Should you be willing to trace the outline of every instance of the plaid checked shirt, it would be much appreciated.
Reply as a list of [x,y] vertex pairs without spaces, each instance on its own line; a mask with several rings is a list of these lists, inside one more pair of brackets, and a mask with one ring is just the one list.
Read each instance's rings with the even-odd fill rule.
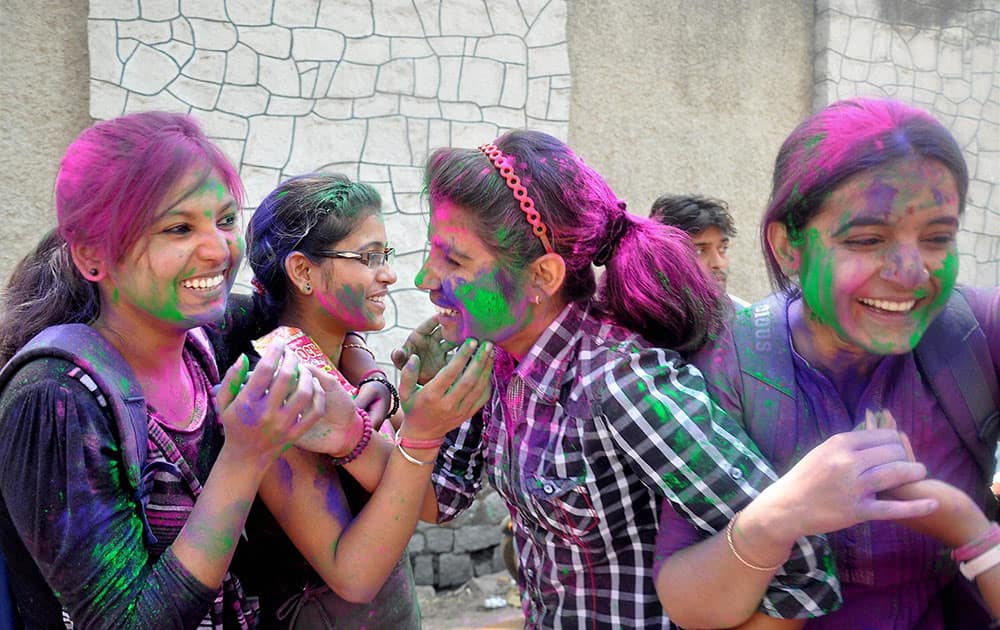
[[[571,304],[558,316],[519,364],[499,349],[493,377],[494,394],[483,410],[448,436],[433,474],[441,523],[454,518],[474,501],[485,474],[510,508],[521,570],[519,583],[528,628],[670,628],[657,597],[652,572],[661,498],[667,497],[680,515],[702,530],[714,533],[723,529],[734,514],[777,477],[740,427],[709,400],[701,374],[671,350],[650,347],[640,336],[589,315],[587,304]],[[810,616],[839,607],[840,593],[825,537],[801,539],[769,588],[763,608],[778,616]]]

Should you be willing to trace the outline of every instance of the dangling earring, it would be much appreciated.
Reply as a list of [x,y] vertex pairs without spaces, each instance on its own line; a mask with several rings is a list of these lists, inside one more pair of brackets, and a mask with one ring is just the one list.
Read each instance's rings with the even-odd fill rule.
[[539,305],[541,302],[541,298],[539,295],[535,295],[530,299],[530,303],[534,305]]
[[312,292],[311,283],[307,282],[306,282],[302,290],[304,294],[308,295]]

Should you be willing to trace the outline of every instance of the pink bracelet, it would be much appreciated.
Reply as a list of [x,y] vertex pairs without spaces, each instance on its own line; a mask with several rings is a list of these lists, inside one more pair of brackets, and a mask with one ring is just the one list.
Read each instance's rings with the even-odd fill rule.
[[1000,543],[1000,526],[996,522],[992,522],[988,530],[973,540],[951,551],[951,556],[954,561],[959,562],[968,562],[988,551]]
[[413,439],[400,436],[398,430],[394,436],[394,444],[405,448],[422,449],[430,449],[439,447],[444,443],[444,438],[428,439]]
[[331,458],[332,464],[340,466],[352,462],[362,453],[369,443],[373,432],[373,426],[369,415],[364,409],[358,408],[356,410],[363,423],[363,430],[362,435],[354,449],[346,456],[342,457],[335,457]]

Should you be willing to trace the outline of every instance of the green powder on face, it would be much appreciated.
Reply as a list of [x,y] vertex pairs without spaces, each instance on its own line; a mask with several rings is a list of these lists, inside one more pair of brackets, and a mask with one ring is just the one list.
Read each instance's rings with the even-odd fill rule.
[[497,277],[500,272],[497,268],[477,278],[476,282],[463,284],[456,287],[455,292],[456,299],[461,302],[465,310],[473,320],[487,326],[492,330],[507,328],[516,324],[517,320],[508,303],[508,297],[504,295]]
[[811,228],[806,231],[805,236],[807,243],[802,253],[802,268],[806,272],[801,276],[803,297],[816,321],[829,327],[842,337],[847,336],[837,317],[833,292],[834,262],[829,249],[825,246],[818,230]]
[[933,276],[938,279],[941,288],[937,296],[929,306],[920,310],[917,314],[917,327],[910,339],[911,347],[915,347],[920,340],[933,319],[950,299],[955,287],[959,269],[959,261],[954,252],[949,252],[945,258],[941,268],[933,272]]

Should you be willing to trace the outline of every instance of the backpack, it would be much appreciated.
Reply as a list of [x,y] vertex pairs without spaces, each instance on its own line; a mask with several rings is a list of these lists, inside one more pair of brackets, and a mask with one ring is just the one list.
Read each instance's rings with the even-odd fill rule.
[[[23,366],[36,359],[54,357],[73,363],[77,369],[71,370],[70,375],[79,380],[95,397],[102,408],[109,409],[121,444],[126,479],[141,520],[147,543],[157,542],[145,514],[145,507],[148,502],[148,491],[153,475],[159,471],[168,471],[180,477],[180,471],[172,464],[160,461],[147,463],[148,445],[147,409],[140,386],[133,371],[118,351],[99,333],[88,325],[76,323],[52,326],[45,329],[23,346],[0,370],[0,393]],[[219,382],[218,370],[214,361],[212,347],[206,334],[200,327],[188,331],[187,339],[197,359],[213,383]]]
[[[927,381],[939,404],[967,450],[975,459],[985,480],[989,481],[994,473],[998,433],[1000,429],[1000,389],[985,335],[961,290],[957,288],[942,312],[935,318],[914,350],[915,358],[920,372]],[[732,326],[732,333],[741,374],[744,425],[751,438],[776,461],[792,461],[797,428],[794,368],[787,330],[786,296],[774,295],[736,314]]]

